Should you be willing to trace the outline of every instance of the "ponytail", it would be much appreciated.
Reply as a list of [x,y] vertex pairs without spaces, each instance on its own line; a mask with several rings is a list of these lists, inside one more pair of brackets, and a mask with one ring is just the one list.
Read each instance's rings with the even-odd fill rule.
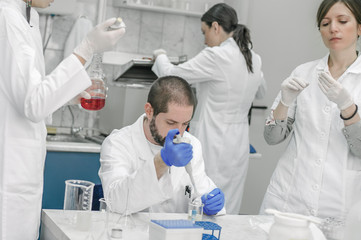
[[252,73],[253,73],[252,55],[251,50],[253,46],[250,35],[250,31],[249,30],[245,25],[241,24],[238,24],[233,32],[233,37],[235,41],[239,47],[246,61],[248,71]]

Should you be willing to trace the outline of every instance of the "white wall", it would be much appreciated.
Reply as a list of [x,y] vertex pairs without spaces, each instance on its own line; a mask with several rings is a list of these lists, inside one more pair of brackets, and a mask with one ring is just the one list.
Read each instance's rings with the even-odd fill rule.
[[[256,102],[257,105],[267,105],[269,109],[280,88],[281,83],[291,72],[298,65],[305,62],[323,57],[327,53],[327,49],[324,47],[316,25],[316,15],[318,6],[322,0],[304,0],[300,1],[292,0],[256,0],[250,1],[246,0],[248,3],[248,17],[245,23],[250,28],[254,49],[262,57],[264,74],[268,84],[268,91],[264,100]],[[262,153],[262,159],[251,159],[247,179],[241,213],[250,214],[257,214],[270,178],[279,158],[283,152],[287,142],[274,146],[270,146],[264,141],[263,134],[263,130],[264,120],[270,109],[266,111],[258,110],[253,110],[252,120],[250,134],[250,140],[258,152]],[[232,4],[232,0],[228,0],[229,4]],[[237,12],[246,11],[243,9]]]

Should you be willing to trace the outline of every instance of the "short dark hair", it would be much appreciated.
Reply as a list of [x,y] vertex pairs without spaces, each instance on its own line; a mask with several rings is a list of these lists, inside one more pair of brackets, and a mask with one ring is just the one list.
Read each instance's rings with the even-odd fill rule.
[[171,103],[188,106],[193,106],[193,114],[196,107],[196,98],[189,83],[181,77],[175,76],[165,76],[159,78],[153,83],[149,92],[147,102],[150,103],[154,111],[154,117],[160,113],[168,113],[168,104]]
[[322,20],[328,12],[333,5],[339,2],[344,3],[347,8],[352,12],[355,17],[358,24],[361,24],[361,0],[323,0],[318,9],[317,16],[317,26],[319,30]]

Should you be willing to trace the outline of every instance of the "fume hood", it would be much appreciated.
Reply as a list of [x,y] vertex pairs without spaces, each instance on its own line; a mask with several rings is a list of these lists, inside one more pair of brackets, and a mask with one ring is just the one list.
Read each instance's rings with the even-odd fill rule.
[[[151,69],[154,63],[154,61],[151,56],[137,54],[117,52],[106,52],[103,56],[103,64],[108,64],[114,66],[114,77],[113,81],[117,86],[138,87],[149,87],[158,77],[153,73]],[[178,64],[186,61],[188,56],[184,56],[174,57],[168,57],[170,61],[174,64]]]

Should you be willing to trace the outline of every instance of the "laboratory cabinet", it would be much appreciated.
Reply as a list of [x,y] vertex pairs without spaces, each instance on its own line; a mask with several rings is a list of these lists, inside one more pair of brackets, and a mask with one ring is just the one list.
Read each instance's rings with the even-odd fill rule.
[[[76,152],[48,151],[45,163],[44,176],[44,188],[42,206],[43,209],[62,209],[63,205],[65,189],[65,180],[72,179],[86,180],[93,182],[96,186],[100,186],[101,182],[98,173],[100,165],[99,159],[100,155],[99,153],[83,152]],[[97,194],[95,190],[93,194]]]

